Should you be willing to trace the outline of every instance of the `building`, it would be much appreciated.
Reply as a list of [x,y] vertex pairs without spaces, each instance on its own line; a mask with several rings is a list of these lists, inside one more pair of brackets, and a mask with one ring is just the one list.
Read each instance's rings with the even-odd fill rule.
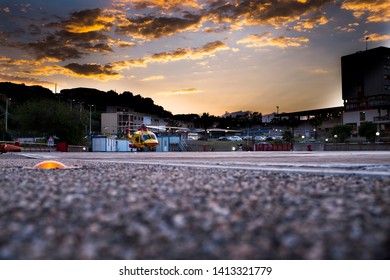
[[129,108],[112,107],[108,107],[106,112],[101,114],[101,134],[108,135],[124,135],[126,131],[126,128],[129,128],[131,133],[133,133],[138,130],[141,125],[144,124],[152,126],[160,126],[165,125],[164,120],[152,115],[137,112],[127,109]]
[[329,135],[329,132],[334,126],[343,124],[343,115],[344,109],[343,105],[338,107],[334,107],[293,112],[286,113],[282,113],[275,116],[275,118],[280,118],[282,122],[287,126],[294,126],[294,136],[302,136],[305,138],[312,138],[317,139],[322,138],[326,139]]
[[357,137],[359,127],[362,122],[372,122],[377,125],[377,130],[382,139],[390,137],[390,56],[390,48],[382,47],[371,49],[344,56],[341,59],[342,89],[342,97],[344,101],[345,110],[343,116],[343,123],[352,126],[352,130],[353,136]]

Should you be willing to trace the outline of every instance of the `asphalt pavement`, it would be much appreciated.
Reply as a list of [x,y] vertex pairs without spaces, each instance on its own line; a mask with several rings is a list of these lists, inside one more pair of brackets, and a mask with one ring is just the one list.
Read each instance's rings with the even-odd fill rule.
[[[390,259],[390,152],[371,152],[210,152],[190,153],[9,153],[0,155],[0,259]],[[34,169],[34,165],[47,160],[56,160],[69,167],[64,169]]]

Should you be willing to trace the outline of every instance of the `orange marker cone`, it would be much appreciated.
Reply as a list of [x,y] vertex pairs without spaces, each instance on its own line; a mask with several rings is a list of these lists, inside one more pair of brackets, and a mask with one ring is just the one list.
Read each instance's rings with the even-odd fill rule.
[[32,168],[37,169],[62,169],[67,168],[69,167],[60,162],[56,161],[44,161],[42,162],[37,164]]

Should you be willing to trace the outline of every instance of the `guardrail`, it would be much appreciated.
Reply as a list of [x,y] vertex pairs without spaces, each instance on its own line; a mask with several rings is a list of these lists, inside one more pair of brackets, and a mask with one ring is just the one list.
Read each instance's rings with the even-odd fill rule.
[[59,152],[57,151],[64,152],[86,152],[87,150],[88,149],[84,146],[74,145],[68,145],[64,143],[60,143],[56,145],[52,146],[47,145],[47,143],[24,142],[10,141],[0,141],[0,144],[9,144],[21,147],[22,151],[25,152]]
[[254,150],[257,151],[290,151],[293,149],[293,145],[289,143],[265,143],[263,144],[255,144],[254,146]]
[[381,151],[385,150],[386,151],[390,150],[390,143],[387,143],[378,142],[374,143],[329,143],[324,145],[324,151],[374,151],[376,150]]

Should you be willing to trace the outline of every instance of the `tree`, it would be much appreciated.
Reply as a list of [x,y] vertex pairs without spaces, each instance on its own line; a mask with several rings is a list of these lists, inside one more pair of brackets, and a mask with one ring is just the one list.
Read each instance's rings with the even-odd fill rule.
[[364,137],[365,137],[368,142],[373,142],[375,139],[377,128],[375,124],[371,122],[365,122],[361,123],[358,130],[359,136]]
[[351,126],[347,125],[337,125],[333,127],[331,131],[332,135],[336,140],[337,141],[343,143],[350,137],[352,130]]
[[288,130],[284,130],[282,134],[283,140],[287,141],[285,142],[293,143],[293,141],[294,137],[292,132]]
[[205,135],[205,139],[207,139],[207,129],[213,126],[215,118],[215,117],[211,115],[208,113],[203,113],[199,120],[198,120],[200,125],[204,130]]
[[59,138],[59,141],[63,141],[69,144],[81,144],[86,131],[87,123],[87,117],[84,111],[75,108],[71,111],[67,105],[59,104],[55,101],[49,100],[41,100],[39,101],[33,101],[25,103],[18,108],[16,114],[16,119],[19,129],[25,132],[25,134],[36,135],[38,134],[47,137],[54,135]]

